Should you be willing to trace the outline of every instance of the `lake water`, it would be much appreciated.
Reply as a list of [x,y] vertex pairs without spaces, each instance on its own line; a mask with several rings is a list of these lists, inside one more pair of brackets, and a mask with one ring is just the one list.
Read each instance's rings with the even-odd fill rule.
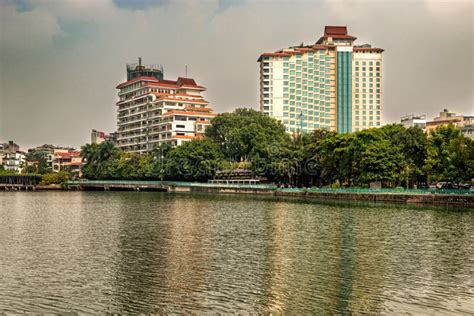
[[474,312],[474,211],[399,205],[356,205],[264,197],[175,194],[147,192],[0,192],[0,312],[57,313],[98,313],[102,312],[139,313],[183,313],[230,312],[253,313],[283,312],[292,314],[381,313],[467,314]]

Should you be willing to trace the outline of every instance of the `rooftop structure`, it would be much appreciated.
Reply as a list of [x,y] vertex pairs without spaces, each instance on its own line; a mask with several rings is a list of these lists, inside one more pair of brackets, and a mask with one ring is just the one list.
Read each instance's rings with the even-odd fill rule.
[[470,115],[471,116],[465,115],[457,115],[456,113],[450,112],[445,108],[439,115],[432,120],[426,122],[426,129],[428,132],[433,130],[442,125],[454,124],[455,126],[469,134],[469,129],[467,126],[464,130],[463,127],[470,125],[474,125],[474,116]]
[[418,116],[411,114],[413,115],[409,115],[402,117],[401,118],[401,124],[403,124],[406,128],[413,127],[418,127],[424,130],[426,127],[426,116],[424,115],[418,115]]
[[456,113],[450,112],[446,109],[445,109],[441,112],[440,112],[439,116],[434,118],[432,121],[428,121],[427,124],[427,129],[430,130],[434,129],[438,126],[443,125],[447,125],[451,123],[458,127],[462,127],[467,124],[471,124],[474,123],[474,116],[458,115]]
[[157,64],[149,65],[142,65],[140,56],[138,63],[130,63],[126,65],[127,76],[127,80],[131,80],[136,78],[145,76],[148,77],[153,77],[157,79],[162,80],[164,76],[164,71],[162,66]]

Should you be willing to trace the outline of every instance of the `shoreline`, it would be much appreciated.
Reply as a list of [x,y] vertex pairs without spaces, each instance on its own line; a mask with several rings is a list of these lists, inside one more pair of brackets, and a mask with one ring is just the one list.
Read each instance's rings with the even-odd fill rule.
[[213,185],[205,183],[146,181],[114,181],[71,181],[64,185],[51,185],[20,188],[0,186],[0,190],[33,192],[40,191],[76,191],[80,190],[87,191],[153,191],[173,193],[197,193],[216,194],[247,195],[258,196],[295,197],[305,199],[326,200],[356,202],[365,202],[399,204],[406,204],[446,206],[458,206],[470,208],[474,208],[474,193],[469,192],[459,193],[443,193],[404,191],[378,191],[360,190],[360,193],[356,190],[338,189],[331,190],[319,189],[281,189],[271,185]]

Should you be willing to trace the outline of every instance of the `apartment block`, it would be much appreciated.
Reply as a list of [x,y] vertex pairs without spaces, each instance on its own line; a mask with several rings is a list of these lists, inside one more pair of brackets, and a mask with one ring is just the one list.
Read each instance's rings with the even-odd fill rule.
[[204,133],[206,127],[210,125],[210,121],[215,115],[208,102],[202,95],[206,88],[196,83],[194,79],[181,77],[176,80],[164,80],[163,67],[154,65],[143,66],[139,58],[139,64],[127,64],[127,81],[117,86],[119,99],[117,103],[117,146],[128,152],[144,153],[151,150],[160,143],[166,143],[173,146],[177,146],[196,137],[201,137]]
[[326,129],[344,133],[381,126],[382,96],[382,48],[375,48],[368,44],[358,46],[353,44],[357,37],[349,35],[346,26],[326,26],[323,35],[314,44],[308,45],[291,46],[274,52],[264,53],[259,57],[260,69],[260,108],[263,113],[280,121],[285,125],[287,132],[309,132],[315,129]]
[[6,143],[0,144],[0,165],[3,166],[3,169],[13,171],[17,173],[21,173],[25,165],[25,152],[21,151],[19,145],[18,145],[12,141]]

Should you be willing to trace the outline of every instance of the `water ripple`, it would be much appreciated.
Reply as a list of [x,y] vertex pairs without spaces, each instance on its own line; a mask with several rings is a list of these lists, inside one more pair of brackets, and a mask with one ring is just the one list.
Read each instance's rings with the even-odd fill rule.
[[474,212],[400,206],[334,204],[263,197],[192,195],[175,195],[158,193],[100,192],[0,192],[0,313],[178,313],[247,313],[336,314],[358,313],[468,314],[474,312]]

